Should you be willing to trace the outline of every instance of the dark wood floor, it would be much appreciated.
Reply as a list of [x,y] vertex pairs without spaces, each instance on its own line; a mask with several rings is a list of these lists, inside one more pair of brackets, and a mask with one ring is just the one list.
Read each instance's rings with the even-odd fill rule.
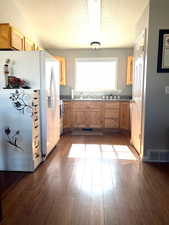
[[17,183],[18,182],[25,176],[26,176],[26,173],[16,172],[6,172],[0,171],[0,194],[1,198],[5,198],[5,197],[8,193]]
[[3,200],[4,216],[3,225],[169,225],[169,165],[149,164],[142,163],[127,149],[128,139],[115,133],[113,136],[100,136],[96,137],[92,136],[66,136],[62,138],[57,149],[49,157],[39,168],[36,172],[25,176],[6,196]]

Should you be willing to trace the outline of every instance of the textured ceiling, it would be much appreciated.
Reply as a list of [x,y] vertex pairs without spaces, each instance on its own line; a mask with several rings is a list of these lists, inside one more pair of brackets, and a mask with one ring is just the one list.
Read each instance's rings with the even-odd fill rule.
[[[40,42],[47,48],[88,48],[90,42],[92,38],[92,33],[89,28],[88,4],[87,0],[14,0],[15,3],[29,21]],[[102,47],[106,48],[119,47],[129,47],[133,45],[135,36],[135,25],[139,17],[148,3],[148,0],[102,0],[101,5],[101,39]]]

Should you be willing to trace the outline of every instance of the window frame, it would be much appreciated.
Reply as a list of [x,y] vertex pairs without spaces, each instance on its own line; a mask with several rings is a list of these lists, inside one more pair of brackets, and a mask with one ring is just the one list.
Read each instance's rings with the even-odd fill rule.
[[[117,91],[118,89],[118,84],[117,80],[118,74],[118,68],[119,58],[117,57],[77,57],[74,62],[75,64],[75,73],[74,88],[76,92],[108,92]],[[115,88],[107,89],[102,88],[104,89],[85,90],[81,90],[77,89],[76,85],[77,77],[77,62],[80,61],[86,61],[84,60],[89,61],[116,61],[115,83]]]

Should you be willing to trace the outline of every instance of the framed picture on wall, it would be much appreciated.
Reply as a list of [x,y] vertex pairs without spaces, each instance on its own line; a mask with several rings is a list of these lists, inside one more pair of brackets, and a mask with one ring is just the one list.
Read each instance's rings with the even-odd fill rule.
[[160,30],[159,33],[159,39],[158,54],[157,71],[159,73],[169,73],[169,29],[165,29],[167,30]]

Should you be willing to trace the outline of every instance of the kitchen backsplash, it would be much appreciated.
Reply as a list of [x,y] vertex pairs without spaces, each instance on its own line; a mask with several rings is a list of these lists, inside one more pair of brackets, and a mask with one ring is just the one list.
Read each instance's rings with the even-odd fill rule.
[[[126,86],[126,89],[114,91],[97,92],[81,92],[73,91],[74,93],[74,98],[78,98],[82,96],[84,97],[82,98],[94,98],[98,99],[103,97],[104,96],[120,96],[120,98],[122,98],[126,99],[131,98],[131,88],[130,86]],[[61,99],[71,99],[72,97],[72,88],[69,86],[60,86],[60,93]]]

